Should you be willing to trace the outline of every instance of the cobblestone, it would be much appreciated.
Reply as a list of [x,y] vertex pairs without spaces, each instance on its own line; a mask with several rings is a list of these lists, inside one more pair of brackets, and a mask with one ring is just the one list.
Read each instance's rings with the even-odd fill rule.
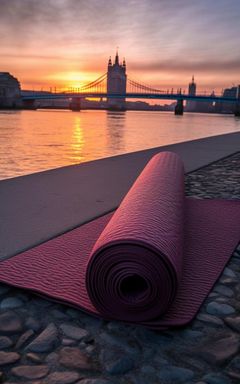
[[58,332],[56,326],[52,323],[46,328],[45,328],[43,332],[30,343],[25,349],[34,352],[47,352],[53,349],[56,344],[57,344],[58,338]]
[[13,375],[18,377],[22,379],[31,380],[36,379],[40,379],[46,376],[49,370],[47,366],[43,365],[35,365],[37,366],[31,365],[22,365],[12,369],[11,371]]
[[5,312],[1,314],[0,315],[0,334],[13,334],[18,333],[22,331],[22,323],[19,317],[13,312]]
[[215,301],[216,302],[210,302],[207,306],[206,310],[209,314],[217,316],[224,316],[229,315],[235,313],[235,309],[231,306],[227,304],[223,303],[219,303]]
[[18,353],[12,352],[8,352],[0,351],[0,366],[3,366],[15,363],[17,361],[20,359],[20,355]]
[[67,368],[73,369],[88,370],[94,370],[94,365],[90,358],[78,348],[66,347],[65,347],[60,350],[59,356],[60,358],[59,360],[60,364]]
[[80,377],[79,373],[73,371],[63,372],[59,371],[61,372],[54,372],[50,374],[47,378],[45,382],[47,384],[71,384],[76,382]]
[[86,330],[79,327],[74,326],[70,324],[62,324],[60,327],[64,335],[68,337],[79,341],[89,336],[89,332],[86,331]]

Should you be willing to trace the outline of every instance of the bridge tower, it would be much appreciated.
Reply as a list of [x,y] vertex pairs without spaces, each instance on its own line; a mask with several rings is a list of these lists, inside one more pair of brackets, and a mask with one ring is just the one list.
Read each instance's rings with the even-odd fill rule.
[[[194,80],[194,76],[193,74],[191,83],[189,83],[188,94],[190,96],[196,96],[196,84]],[[186,111],[190,112],[194,112],[196,109],[196,101],[191,100],[187,100],[186,105]]]
[[[107,94],[126,94],[127,79],[126,70],[126,63],[124,58],[122,64],[119,63],[119,56],[117,50],[115,58],[115,62],[112,64],[111,56],[108,61],[107,82]],[[125,97],[121,98],[108,98],[107,100],[108,104],[108,108],[112,110],[126,110]]]

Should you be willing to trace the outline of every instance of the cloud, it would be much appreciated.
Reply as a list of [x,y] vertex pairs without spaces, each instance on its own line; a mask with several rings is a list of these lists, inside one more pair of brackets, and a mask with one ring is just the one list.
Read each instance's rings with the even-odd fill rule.
[[26,67],[28,72],[32,65],[39,72],[38,79],[48,71],[58,70],[65,71],[80,70],[103,73],[106,69],[106,62],[109,55],[115,51],[116,46],[120,46],[120,54],[126,56],[129,73],[141,72],[148,76],[157,72],[170,73],[202,73],[209,76],[233,73],[237,79],[240,68],[240,55],[239,46],[240,24],[238,18],[240,11],[240,0],[220,0],[216,1],[202,0],[120,0],[116,1],[110,0],[0,0],[0,22],[1,66],[13,68],[19,74]]
[[4,53],[4,58],[7,59],[12,59],[35,60],[69,60],[69,59],[63,56],[52,55],[48,55],[28,54],[24,54],[18,53],[20,54],[10,53]]
[[172,72],[170,71],[179,72],[195,73],[199,72],[204,73],[210,72],[213,73],[222,72],[226,73],[235,72],[240,72],[240,60],[236,59],[232,60],[228,60],[224,59],[223,61],[215,60],[211,59],[207,61],[197,61],[187,60],[183,61],[179,60],[173,61],[169,60],[157,61],[151,61],[143,63],[135,62],[131,62],[130,65],[131,70],[135,71],[158,72]]

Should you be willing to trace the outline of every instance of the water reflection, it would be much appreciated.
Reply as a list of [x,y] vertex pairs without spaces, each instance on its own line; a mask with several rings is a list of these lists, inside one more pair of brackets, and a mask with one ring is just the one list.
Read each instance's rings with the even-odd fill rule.
[[0,114],[7,115],[13,115],[20,114],[21,112],[21,110],[2,110],[1,109]]
[[107,143],[110,150],[115,151],[124,151],[125,147],[125,143],[124,136],[125,138],[126,116],[126,111],[107,111]]
[[114,119],[119,120],[125,120],[126,116],[126,111],[107,111],[107,117],[114,120]]
[[82,111],[78,113],[73,113],[69,111],[46,110],[6,112],[0,111],[0,179],[17,176],[82,162],[133,151],[190,140],[220,134],[240,131],[240,119],[228,115],[186,114],[177,119],[173,113],[144,111],[115,112],[111,111]]
[[80,116],[76,116],[75,119],[73,129],[72,142],[71,144],[72,154],[71,158],[75,160],[81,162],[82,159],[83,161],[83,150],[85,142],[84,137],[83,129],[82,127],[81,120]]

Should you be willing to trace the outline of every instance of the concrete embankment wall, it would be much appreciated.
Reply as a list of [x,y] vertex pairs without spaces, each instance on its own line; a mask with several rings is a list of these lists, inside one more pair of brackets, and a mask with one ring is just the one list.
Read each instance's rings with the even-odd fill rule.
[[0,181],[0,260],[27,249],[69,230],[116,208],[129,189],[136,178],[151,157],[161,151],[172,151],[178,153],[184,161],[186,173],[194,170],[240,150],[240,133],[235,133],[218,136],[145,150],[127,154],[56,169],[11,179]]

